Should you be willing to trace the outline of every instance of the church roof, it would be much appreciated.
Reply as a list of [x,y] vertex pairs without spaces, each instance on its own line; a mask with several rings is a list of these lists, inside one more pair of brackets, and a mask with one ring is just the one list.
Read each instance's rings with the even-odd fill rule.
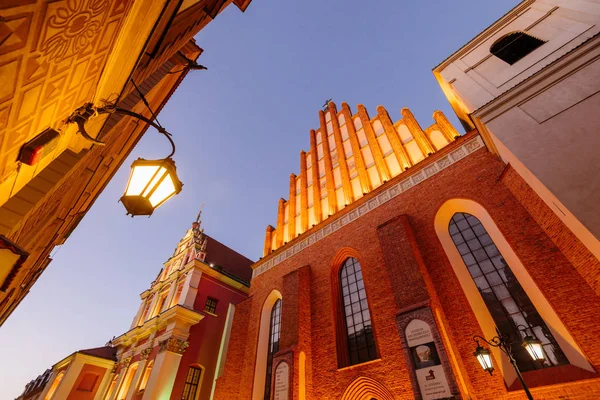
[[252,271],[251,267],[253,261],[242,255],[208,235],[203,234],[208,237],[206,251],[207,253],[205,262],[211,264],[215,267],[222,267],[222,270],[244,281],[249,282],[252,275]]
[[116,355],[117,349],[111,346],[104,346],[95,348],[79,350],[78,353],[84,354],[96,357],[110,360],[117,361]]

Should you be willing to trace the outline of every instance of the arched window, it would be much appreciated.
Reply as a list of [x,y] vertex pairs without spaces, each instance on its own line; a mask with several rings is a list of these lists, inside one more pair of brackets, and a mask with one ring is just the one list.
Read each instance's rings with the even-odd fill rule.
[[340,282],[345,325],[347,337],[347,341],[349,360],[350,365],[357,364],[376,359],[377,355],[369,309],[362,274],[361,267],[357,259],[353,258],[347,258],[340,270]]
[[142,314],[138,323],[138,325],[143,325],[144,323],[147,319],[149,314],[152,301],[152,299],[148,299],[144,308],[144,310]]
[[171,306],[173,306],[177,305],[181,296],[183,290],[184,284],[184,282],[183,282],[178,285],[178,286],[172,301],[171,304]]
[[148,364],[145,370],[141,380],[140,382],[139,389],[140,391],[145,390],[146,387],[151,373],[154,361],[152,359]]
[[490,48],[490,52],[497,57],[511,65],[523,58],[546,42],[521,31],[517,31],[505,35],[493,43]]
[[65,371],[61,371],[56,377],[46,395],[43,400],[51,400],[53,397],[65,374]]
[[156,307],[154,316],[161,314],[161,313],[165,307],[168,298],[168,294],[169,292],[167,291],[160,295],[161,296],[158,301]]
[[184,387],[181,399],[184,400],[195,400],[199,392],[199,388],[202,374],[202,368],[195,366],[190,366],[187,373]]
[[[497,327],[501,333],[514,337],[523,337],[527,334],[535,336],[542,341],[548,365],[553,366],[569,363],[547,325],[541,317],[532,302],[483,226],[479,220],[471,214],[463,213],[455,213],[449,222],[449,232]],[[540,364],[533,361],[522,346],[515,344],[511,347],[519,368],[523,372],[540,368]],[[524,327],[526,331],[520,331],[518,327]]]
[[127,395],[136,373],[139,365],[138,363],[135,363],[131,365],[130,364],[129,368],[126,373],[121,389],[117,398],[117,400],[123,400],[125,399]]
[[281,323],[281,307],[282,303],[281,299],[278,299],[273,306],[270,317],[270,324],[268,348],[265,383],[264,396],[264,400],[270,400],[273,363],[274,354],[279,351],[279,342],[281,330],[280,331]]
[[109,400],[116,386],[118,375],[115,375],[113,378],[104,398],[104,400]]

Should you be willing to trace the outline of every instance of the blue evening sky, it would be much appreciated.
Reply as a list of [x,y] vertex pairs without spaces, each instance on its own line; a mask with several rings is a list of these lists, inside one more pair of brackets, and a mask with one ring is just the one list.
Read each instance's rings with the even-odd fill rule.
[[0,329],[1,356],[0,361],[0,399],[13,399],[21,393],[26,383],[75,350],[99,346],[128,330],[139,305],[139,293],[146,289],[195,217],[201,204],[205,203],[202,223],[207,233],[253,260],[261,256],[265,227],[276,222],[278,198],[288,198],[290,173],[299,171],[299,151],[309,147],[309,129],[318,127],[318,111],[326,99],[348,102],[354,113],[359,102],[365,105],[373,117],[379,104],[384,105],[394,120],[400,119],[400,108],[409,106],[423,127],[431,125],[433,111],[441,108],[462,131],[431,72],[432,68],[517,4],[518,0],[319,0],[254,0],[245,13],[231,5],[197,36],[197,44],[205,50],[198,62],[207,66],[209,71],[191,71],[158,118],[175,137],[178,173],[185,185],[181,194],[169,201],[150,218],[129,218],[118,201],[127,180],[131,161],[137,157],[160,158],[169,154],[169,144],[151,128],[64,246],[54,252],[53,261],[18,308]]

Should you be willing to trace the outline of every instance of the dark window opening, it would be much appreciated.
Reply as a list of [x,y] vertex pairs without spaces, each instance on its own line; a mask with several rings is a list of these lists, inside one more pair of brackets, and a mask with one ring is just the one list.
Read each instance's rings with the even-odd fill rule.
[[190,367],[187,374],[184,388],[181,399],[184,400],[195,400],[198,389],[199,384],[202,370],[196,367]]
[[523,58],[546,42],[523,32],[514,32],[506,35],[497,40],[490,48],[490,52],[497,57],[511,65]]
[[502,334],[517,338],[517,342],[513,343],[512,348],[513,354],[519,368],[523,372],[544,367],[538,362],[534,362],[523,347],[518,342],[527,334],[516,328],[520,325],[524,326],[529,334],[542,341],[546,359],[545,366],[555,366],[569,363],[549,329],[487,232],[479,220],[470,214],[462,213],[455,213],[449,225],[449,232],[497,327]]
[[377,355],[369,309],[360,264],[355,258],[348,258],[344,264],[340,271],[340,281],[342,292],[342,299],[344,310],[345,323],[349,356],[349,365],[357,364],[376,359]]
[[208,297],[206,301],[204,311],[205,311],[212,314],[216,314],[216,309],[218,301],[219,300],[209,297]]
[[273,362],[274,354],[279,351],[279,343],[281,328],[281,299],[278,299],[273,306],[270,317],[270,325],[268,349],[267,360],[267,366],[265,383],[264,398],[266,400],[270,400],[271,396],[271,390]]

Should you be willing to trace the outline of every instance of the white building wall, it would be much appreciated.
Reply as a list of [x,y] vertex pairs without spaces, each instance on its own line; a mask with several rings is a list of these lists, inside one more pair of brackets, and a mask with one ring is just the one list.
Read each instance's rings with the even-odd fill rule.
[[[478,128],[490,148],[498,153],[505,162],[509,162],[555,213],[578,237],[595,256],[600,258],[600,211],[600,164],[597,150],[600,146],[598,127],[600,122],[600,37],[594,37],[600,30],[600,0],[529,0],[523,2],[434,69],[434,73],[455,110],[461,119]],[[489,52],[492,44],[506,34],[515,31],[523,31],[547,42],[511,66]]]

